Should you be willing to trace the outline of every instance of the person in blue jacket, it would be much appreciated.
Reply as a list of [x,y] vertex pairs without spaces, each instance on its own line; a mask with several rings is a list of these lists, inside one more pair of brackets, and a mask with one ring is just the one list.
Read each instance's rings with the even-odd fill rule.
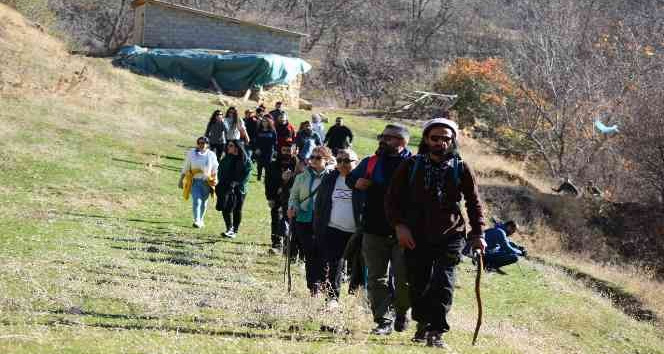
[[485,240],[487,244],[485,251],[485,267],[488,269],[499,270],[501,267],[512,264],[517,262],[520,255],[526,257],[527,253],[524,247],[518,245],[510,240],[509,236],[516,232],[518,228],[514,221],[509,221],[505,223],[496,223],[495,227],[485,231]]
[[257,165],[257,180],[261,181],[263,170],[268,170],[271,162],[276,151],[277,145],[277,136],[273,121],[267,116],[260,121],[260,125],[255,135],[254,144],[254,155]]

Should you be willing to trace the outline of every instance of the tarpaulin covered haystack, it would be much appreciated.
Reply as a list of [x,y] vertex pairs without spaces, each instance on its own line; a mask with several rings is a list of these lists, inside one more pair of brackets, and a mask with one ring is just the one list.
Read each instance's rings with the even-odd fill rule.
[[137,46],[129,46],[121,49],[116,56],[114,63],[120,66],[127,67],[136,72],[147,75],[153,75],[165,78],[179,80],[188,85],[208,88],[213,78],[224,91],[242,91],[275,85],[285,85],[296,79],[298,75],[306,73],[311,69],[311,65],[301,59],[272,54],[254,53],[230,54],[215,54],[205,50],[191,49],[187,50],[167,49],[148,49]]

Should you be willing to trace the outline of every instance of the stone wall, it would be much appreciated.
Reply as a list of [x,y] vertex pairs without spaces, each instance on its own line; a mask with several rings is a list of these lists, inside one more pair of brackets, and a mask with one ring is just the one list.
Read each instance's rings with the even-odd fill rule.
[[300,91],[302,82],[302,76],[298,74],[297,78],[287,85],[276,85],[264,87],[262,90],[252,91],[250,98],[255,101],[262,103],[267,107],[274,107],[275,103],[281,101],[286,108],[298,108],[299,106]]
[[[230,50],[236,52],[255,52],[272,53],[290,56],[300,56],[300,35],[276,31],[228,19],[191,12],[154,3],[147,2],[136,10],[143,8],[143,31],[142,36],[137,34],[134,38],[142,38],[142,42],[137,44],[147,47],[182,49],[202,48],[209,49]],[[136,19],[141,21],[137,14]]]

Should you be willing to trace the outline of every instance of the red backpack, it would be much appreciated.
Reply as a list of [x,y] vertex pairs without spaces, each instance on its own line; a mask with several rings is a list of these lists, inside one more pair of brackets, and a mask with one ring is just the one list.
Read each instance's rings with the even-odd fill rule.
[[367,167],[366,169],[364,178],[367,179],[371,179],[377,163],[378,159],[378,155],[374,154],[375,155],[370,156],[368,160]]

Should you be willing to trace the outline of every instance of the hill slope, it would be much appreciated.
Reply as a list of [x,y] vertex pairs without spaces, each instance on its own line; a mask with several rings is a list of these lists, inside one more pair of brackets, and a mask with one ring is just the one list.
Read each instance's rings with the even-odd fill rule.
[[[308,298],[299,267],[295,267],[294,293],[290,296],[284,291],[281,259],[267,254],[269,214],[260,185],[252,179],[244,222],[239,239],[228,241],[220,239],[221,219],[216,213],[209,215],[206,229],[190,229],[190,205],[182,201],[175,186],[182,157],[203,127],[212,109],[213,96],[185,90],[178,84],[137,76],[111,67],[107,60],[72,57],[65,53],[62,45],[24,22],[19,15],[0,4],[0,56],[2,99],[0,103],[0,158],[3,168],[0,190],[0,334],[0,353],[112,352],[294,352],[417,352],[424,349],[410,344],[411,331],[380,339],[367,334],[372,322],[362,297],[343,296],[341,312],[326,312],[321,299]],[[472,353],[664,353],[664,340],[654,326],[634,320],[612,307],[611,303],[555,269],[528,262],[520,270],[513,266],[508,276],[490,275],[484,278],[485,320],[478,347],[469,346],[475,319],[471,264],[461,265],[449,343],[458,351]],[[358,134],[357,148],[362,155],[370,153],[382,121],[349,116],[348,123]],[[305,118],[305,112],[292,112],[296,122]],[[322,325],[338,331],[319,331]]]

